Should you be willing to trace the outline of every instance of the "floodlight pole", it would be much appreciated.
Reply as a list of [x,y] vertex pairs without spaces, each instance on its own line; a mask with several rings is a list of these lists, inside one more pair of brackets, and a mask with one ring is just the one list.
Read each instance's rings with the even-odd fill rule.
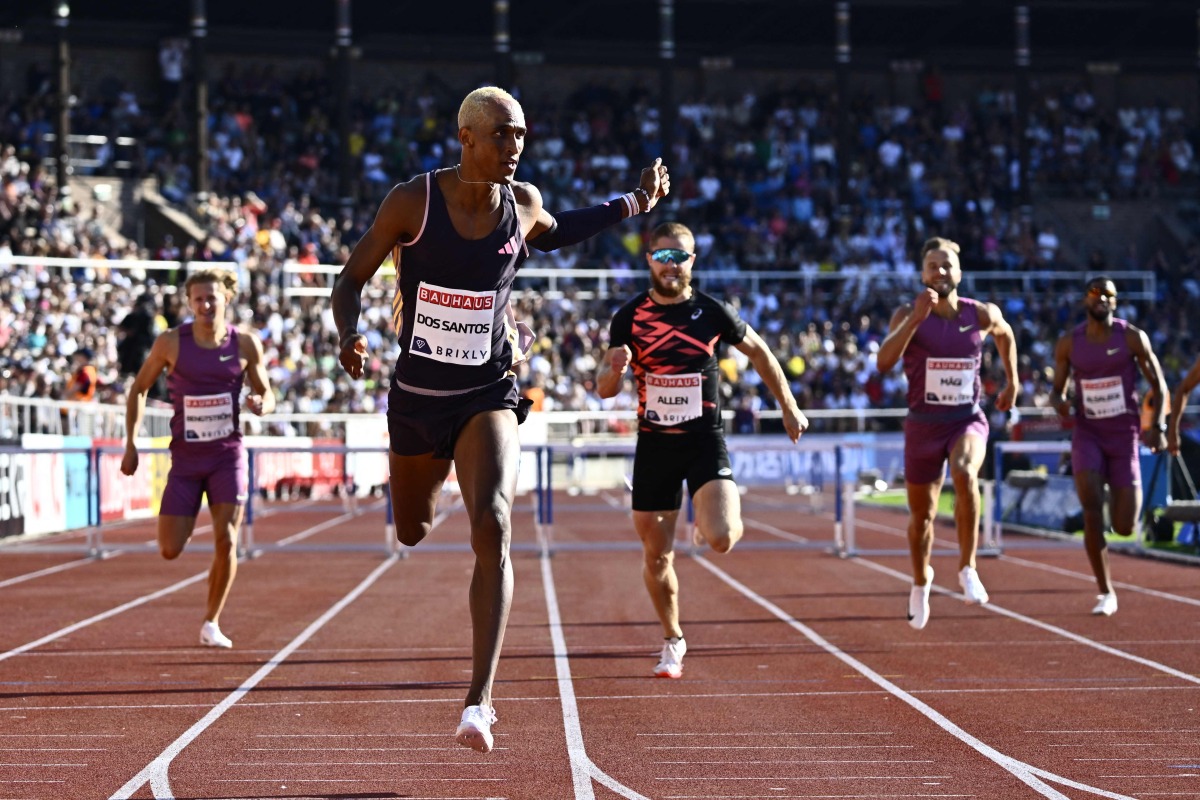
[[660,154],[664,161],[669,162],[676,126],[676,104],[674,86],[674,64],[676,54],[674,24],[674,0],[659,0],[660,32],[660,115],[659,120],[661,149]]
[[351,0],[336,0],[337,12],[335,36],[337,59],[337,81],[338,91],[337,124],[339,145],[337,157],[338,169],[338,181],[337,188],[340,206],[343,213],[352,213],[353,207],[354,164],[350,147],[351,129],[352,47],[352,16]]
[[850,18],[851,9],[849,0],[842,0],[835,5],[835,66],[836,90],[838,98],[836,128],[837,136],[836,149],[839,213],[844,218],[849,216],[850,200],[849,184],[850,154],[851,150],[849,120],[850,107],[849,80],[851,57]]
[[194,90],[192,112],[192,178],[196,199],[201,201],[206,198],[209,190],[209,141],[207,124],[208,112],[208,82],[206,58],[207,20],[205,0],[191,0],[191,56]]
[[57,197],[60,202],[69,195],[71,168],[68,141],[70,134],[70,64],[71,58],[68,32],[70,12],[69,4],[63,0],[59,0],[54,7],[55,16],[54,20],[56,44],[55,55],[56,89],[55,99],[56,125],[54,151],[56,171]]
[[509,0],[494,0],[493,5],[494,26],[493,47],[495,57],[496,85],[507,90],[512,90],[513,71],[509,22]]
[[1032,206],[1030,180],[1030,147],[1027,132],[1030,108],[1029,95],[1030,42],[1030,11],[1028,5],[1017,5],[1015,9],[1015,83],[1016,87],[1015,100],[1015,126],[1017,138],[1019,166],[1019,201],[1022,217],[1027,222],[1032,222]]

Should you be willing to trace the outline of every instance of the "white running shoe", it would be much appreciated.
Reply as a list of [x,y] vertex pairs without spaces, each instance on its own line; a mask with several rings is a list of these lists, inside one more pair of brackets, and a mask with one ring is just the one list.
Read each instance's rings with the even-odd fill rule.
[[1097,603],[1091,613],[1095,615],[1112,616],[1118,609],[1116,593],[1111,591],[1097,596]]
[[910,591],[907,609],[907,616],[910,626],[917,630],[922,630],[927,624],[930,613],[930,607],[929,600],[934,574],[932,567],[926,567],[926,574],[927,580],[925,585],[919,586],[914,583]]
[[663,646],[660,660],[654,670],[654,676],[675,679],[682,677],[682,661],[687,649],[685,640],[681,637],[667,639]]
[[219,626],[215,623],[207,620],[203,625],[200,632],[199,641],[202,646],[228,649],[232,648],[233,644],[231,640],[221,632]]
[[492,706],[474,705],[464,708],[455,736],[457,743],[482,753],[489,753],[493,747],[493,736],[491,732],[491,727],[498,719]]
[[980,579],[976,569],[968,566],[959,571],[958,580],[966,599],[966,604],[987,604],[990,598]]

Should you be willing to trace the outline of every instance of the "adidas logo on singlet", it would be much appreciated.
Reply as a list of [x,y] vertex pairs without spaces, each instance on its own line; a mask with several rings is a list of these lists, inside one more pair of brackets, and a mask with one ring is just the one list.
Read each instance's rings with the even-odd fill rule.
[[512,255],[517,252],[518,244],[517,236],[515,234],[505,245],[505,246],[497,251],[499,254]]

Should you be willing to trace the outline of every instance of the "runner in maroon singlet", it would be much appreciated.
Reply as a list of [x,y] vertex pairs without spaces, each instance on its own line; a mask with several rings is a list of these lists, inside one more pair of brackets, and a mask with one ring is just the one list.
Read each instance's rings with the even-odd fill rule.
[[162,498],[158,521],[158,541],[162,557],[172,560],[181,554],[194,528],[203,495],[207,495],[213,526],[214,549],[205,619],[200,632],[201,645],[228,648],[233,644],[220,630],[219,619],[236,572],[236,540],[248,491],[246,453],[241,441],[239,402],[244,379],[248,375],[252,391],[245,401],[246,409],[259,415],[273,412],[275,401],[263,362],[262,346],[256,335],[239,331],[225,320],[227,304],[237,293],[237,281],[233,273],[205,270],[190,275],[184,289],[194,319],[159,335],[131,386],[127,400],[127,443],[121,467],[123,474],[134,475],[140,459],[134,440],[141,426],[147,394],[165,368],[168,372],[168,385],[174,410],[171,422],[171,467]]
[[936,236],[925,242],[921,252],[923,290],[910,305],[903,306],[893,314],[889,331],[877,354],[877,369],[883,375],[902,358],[908,385],[908,414],[905,421],[905,477],[910,515],[908,534],[914,581],[906,608],[910,625],[920,631],[928,622],[930,588],[933,576],[930,559],[934,537],[933,525],[948,458],[955,491],[955,518],[960,554],[958,580],[966,602],[984,604],[989,598],[975,568],[980,512],[978,474],[986,453],[988,422],[979,404],[981,393],[980,370],[984,338],[993,335],[1006,375],[1006,384],[995,400],[996,409],[1007,412],[1014,404],[1018,389],[1016,348],[1012,331],[997,306],[960,297],[956,291],[961,279],[958,244]]
[[678,581],[674,566],[674,539],[684,480],[695,503],[696,534],[716,553],[727,553],[743,536],[740,500],[724,438],[719,392],[718,343],[723,342],[745,353],[780,407],[785,432],[794,443],[809,424],[796,402],[777,359],[757,333],[732,308],[691,286],[691,273],[695,260],[695,239],[691,230],[680,223],[666,223],[654,229],[646,258],[652,288],[635,296],[615,313],[610,328],[610,342],[596,378],[600,397],[614,397],[621,389],[624,373],[631,367],[637,383],[639,428],[632,478],[633,525],[643,545],[643,578],[663,630],[665,641],[653,675],[674,679],[682,676],[682,661],[687,648],[679,620]]
[[[1163,372],[1144,332],[1113,314],[1118,297],[1114,283],[1104,276],[1088,280],[1084,303],[1088,319],[1058,340],[1055,353],[1056,365],[1051,401],[1063,419],[1076,410],[1072,438],[1072,471],[1083,512],[1085,548],[1100,592],[1092,614],[1110,616],[1117,611],[1117,597],[1111,582],[1104,522],[1105,484],[1109,486],[1111,526],[1119,535],[1132,536],[1141,504],[1139,438],[1155,453],[1166,446],[1166,409],[1162,401],[1167,391]],[[1154,391],[1154,422],[1143,435],[1136,385],[1139,368]],[[1067,380],[1073,376],[1074,402],[1066,400]]]
[[544,251],[576,243],[631,215],[648,211],[669,189],[669,175],[660,161],[641,171],[639,188],[599,207],[549,214],[535,186],[514,180],[527,129],[521,106],[507,91],[485,86],[467,95],[459,110],[460,165],[421,175],[391,190],[334,284],[332,308],[341,343],[340,363],[354,379],[361,377],[367,357],[366,338],[358,333],[362,289],[392,250],[398,274],[393,316],[402,350],[394,373],[388,406],[390,483],[398,540],[414,547],[431,531],[440,489],[454,465],[467,513],[476,561],[469,594],[473,632],[472,678],[456,735],[458,743],[484,753],[492,750],[494,715],[492,689],[512,597],[513,577],[510,555],[511,517],[520,452],[517,427],[529,408],[519,397],[512,366],[521,356],[521,336],[508,308],[514,276],[528,254],[527,244]]

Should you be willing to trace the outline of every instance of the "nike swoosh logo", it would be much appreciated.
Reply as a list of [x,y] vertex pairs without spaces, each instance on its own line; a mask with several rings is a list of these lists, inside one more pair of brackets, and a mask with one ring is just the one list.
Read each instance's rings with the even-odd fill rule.
[[1113,348],[1111,349],[1107,349],[1106,351],[1107,355],[1113,355],[1119,352],[1119,348]]
[[976,326],[972,325],[968,325],[966,326],[959,326],[959,331],[961,332],[965,332],[970,330],[974,328]]
[[229,360],[233,358],[234,357],[231,353],[231,355],[221,356],[219,357],[219,361],[224,362]]

